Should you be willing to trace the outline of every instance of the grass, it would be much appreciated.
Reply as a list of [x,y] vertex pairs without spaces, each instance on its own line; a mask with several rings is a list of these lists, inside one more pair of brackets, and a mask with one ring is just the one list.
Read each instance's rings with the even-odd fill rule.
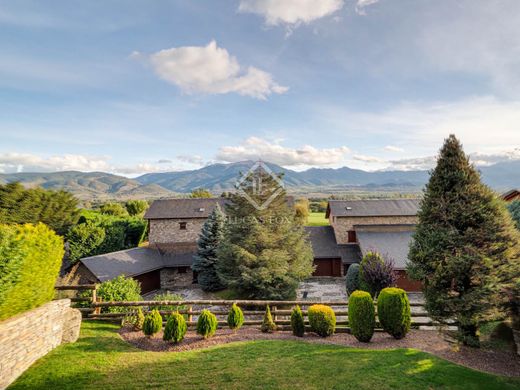
[[362,389],[519,389],[520,381],[479,372],[456,365],[422,352],[402,349],[381,351],[360,350],[338,346],[314,344],[295,341],[257,341],[233,343],[202,350],[176,353],[172,352],[148,352],[137,349],[124,342],[116,332],[118,326],[104,323],[84,322],[80,339],[74,344],[62,345],[37,362],[12,385],[12,389],[168,389],[178,388],[275,389],[313,389],[322,388],[339,389],[343,388]]
[[311,212],[308,217],[307,226],[325,226],[329,225],[329,221],[325,217],[325,213],[319,212]]

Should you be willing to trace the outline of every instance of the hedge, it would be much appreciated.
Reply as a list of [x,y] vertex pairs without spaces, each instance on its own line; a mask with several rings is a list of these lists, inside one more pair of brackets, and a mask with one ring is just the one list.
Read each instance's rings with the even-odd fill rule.
[[0,320],[8,318],[14,315],[37,307],[53,299],[55,295],[54,288],[59,272],[64,253],[62,238],[44,224],[30,225],[0,225]]
[[[120,275],[115,278],[104,282],[100,284],[97,293],[98,297],[102,299],[102,301],[139,301],[142,299],[140,295],[141,290],[140,283],[136,280],[132,278],[127,278],[123,275]],[[107,307],[102,309],[103,312],[110,312],[114,313],[131,311],[131,307]]]
[[409,331],[411,323],[411,314],[409,301],[406,292],[399,288],[385,288],[379,293],[377,307],[379,321],[384,330],[395,338],[400,339],[404,337]]
[[325,337],[332,335],[334,333],[336,324],[336,319],[335,314],[333,310],[330,306],[322,305],[311,305],[308,310],[308,317],[311,330],[320,336]]
[[365,342],[369,342],[373,336],[375,325],[375,314],[374,303],[370,293],[363,291],[357,290],[350,295],[348,303],[348,314],[351,331],[358,341]]

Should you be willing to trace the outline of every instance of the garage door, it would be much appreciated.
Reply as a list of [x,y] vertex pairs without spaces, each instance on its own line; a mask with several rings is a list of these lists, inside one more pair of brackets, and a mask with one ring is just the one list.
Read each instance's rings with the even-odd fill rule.
[[315,270],[312,276],[330,276],[341,277],[341,259],[337,258],[328,258],[326,259],[314,259]]
[[405,290],[406,291],[414,292],[418,291],[421,291],[422,287],[422,286],[421,282],[413,280],[409,278],[404,270],[397,270],[396,273],[397,275],[396,286]]

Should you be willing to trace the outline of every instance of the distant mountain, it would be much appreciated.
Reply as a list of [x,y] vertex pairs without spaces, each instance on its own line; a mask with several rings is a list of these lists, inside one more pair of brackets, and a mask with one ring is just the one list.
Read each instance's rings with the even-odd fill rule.
[[[134,179],[101,172],[92,172],[88,173],[72,171],[68,172],[0,174],[0,183],[19,181],[28,186],[39,186],[50,189],[62,189],[72,192],[82,199],[118,199],[141,198],[157,198],[173,196],[177,193],[188,193],[197,188],[207,188],[216,193],[233,189],[238,178],[249,170],[254,162],[246,161],[232,164],[214,164],[195,170],[175,172],[145,174]],[[268,163],[269,168],[275,172],[284,174],[283,180],[289,190],[327,193],[357,189],[369,191],[419,191],[428,180],[429,172],[424,170],[410,171],[382,171],[370,172],[346,167],[335,169],[312,168],[301,173]],[[520,159],[479,168],[485,183],[498,191],[503,191],[520,187]]]

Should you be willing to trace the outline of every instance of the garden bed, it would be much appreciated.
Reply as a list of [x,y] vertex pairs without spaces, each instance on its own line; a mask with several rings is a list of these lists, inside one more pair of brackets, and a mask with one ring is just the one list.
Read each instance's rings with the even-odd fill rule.
[[413,348],[427,352],[464,366],[486,372],[508,376],[520,376],[520,358],[512,351],[505,350],[477,349],[465,347],[456,348],[454,344],[448,342],[438,332],[432,331],[411,330],[404,339],[396,340],[385,333],[379,332],[375,333],[370,343],[360,343],[352,335],[345,333],[339,333],[327,338],[323,338],[311,333],[306,333],[303,338],[294,336],[288,331],[280,331],[270,334],[261,333],[258,327],[244,327],[235,332],[226,328],[218,329],[214,337],[205,340],[196,334],[194,330],[189,330],[181,343],[176,345],[162,341],[162,332],[151,338],[145,337],[142,333],[123,326],[119,332],[124,340],[141,349],[149,351],[165,352],[167,351],[176,352],[194,350],[227,343],[239,341],[266,340],[293,340],[314,343],[338,345],[375,350],[403,348]]

